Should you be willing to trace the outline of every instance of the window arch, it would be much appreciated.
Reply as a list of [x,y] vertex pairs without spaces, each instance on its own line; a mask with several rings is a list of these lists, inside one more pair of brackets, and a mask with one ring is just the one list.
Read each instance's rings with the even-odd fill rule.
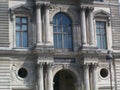
[[54,41],[54,48],[57,49],[65,49],[72,50],[73,47],[72,42],[72,29],[71,22],[72,24],[70,17],[69,19],[69,15],[68,17],[65,13],[59,12],[61,13],[57,13],[53,18],[53,27]]

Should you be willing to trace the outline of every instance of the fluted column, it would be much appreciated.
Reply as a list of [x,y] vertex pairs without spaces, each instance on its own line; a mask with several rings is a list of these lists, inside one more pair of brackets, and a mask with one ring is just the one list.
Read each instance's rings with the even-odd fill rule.
[[48,89],[46,90],[53,90],[53,81],[52,70],[53,64],[51,63],[50,62],[47,66],[47,80],[48,78],[47,87]]
[[81,28],[82,36],[81,34],[82,38],[82,44],[84,45],[88,44],[87,43],[86,30],[86,22],[85,13],[86,9],[85,8],[81,8]]
[[90,38],[90,45],[94,46],[95,42],[94,33],[93,20],[93,8],[90,8],[89,11],[89,26]]
[[84,90],[90,90],[90,86],[89,75],[89,65],[84,65]]
[[51,38],[49,26],[50,24],[49,15],[49,11],[50,7],[48,3],[46,6],[45,4],[45,23],[46,27],[45,25],[46,35],[46,43],[50,44],[51,42]]
[[98,79],[97,70],[97,66],[99,65],[95,64],[94,63],[92,70],[92,84],[93,90],[98,90]]
[[41,7],[42,7],[39,3],[36,8],[36,23],[37,35],[37,44],[41,44],[42,42],[42,29],[41,16]]
[[44,82],[43,77],[44,79],[43,74],[43,63],[39,63],[38,70],[38,90],[44,90]]

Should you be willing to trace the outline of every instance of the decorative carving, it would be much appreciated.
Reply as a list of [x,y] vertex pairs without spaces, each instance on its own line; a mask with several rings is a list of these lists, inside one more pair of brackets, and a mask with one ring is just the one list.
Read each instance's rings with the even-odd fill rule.
[[45,64],[45,62],[39,62],[38,66],[39,65],[38,69],[39,68],[43,68],[43,67]]
[[47,67],[48,69],[52,69],[54,64],[52,62],[48,62],[50,63],[47,63]]
[[40,8],[44,5],[41,3],[37,3],[36,6],[36,8]]
[[31,7],[29,7],[23,4],[24,5],[17,6],[9,9],[9,14],[11,22],[13,19],[13,15],[16,13],[20,13],[27,14],[25,13],[30,14],[31,18],[33,15],[32,16],[33,12],[33,8]]

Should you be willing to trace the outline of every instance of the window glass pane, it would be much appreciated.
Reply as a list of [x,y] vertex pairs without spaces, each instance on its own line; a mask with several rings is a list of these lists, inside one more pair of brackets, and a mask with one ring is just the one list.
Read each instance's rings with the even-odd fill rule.
[[58,48],[62,48],[62,34],[58,34]]
[[71,45],[72,41],[72,38],[70,34],[68,37],[68,48],[72,48],[72,43]]
[[22,23],[27,23],[27,18],[26,17],[22,17]]
[[22,25],[22,29],[23,31],[27,31],[27,25]]
[[61,25],[61,19],[60,15],[59,15],[56,20],[58,21],[56,21],[57,25]]
[[96,28],[96,34],[100,34],[100,30]]
[[23,47],[27,47],[28,43],[27,41],[28,39],[27,40],[28,35],[27,37],[27,32],[23,32],[23,41],[22,39],[23,43]]
[[16,30],[19,31],[20,31],[20,25],[16,25]]
[[57,32],[57,27],[55,25],[53,29],[54,29],[54,32]]
[[99,30],[101,31],[101,35],[105,35],[105,30],[103,29]]
[[67,30],[70,35],[72,32],[71,27],[67,27]]
[[57,48],[57,34],[54,34],[54,48]]
[[68,47],[68,35],[64,35],[64,48],[67,49]]
[[62,27],[59,26],[57,29],[58,29],[58,32],[62,32]]
[[104,28],[104,22],[101,22],[100,24],[100,28]]
[[16,32],[16,46],[19,47],[20,47],[20,42],[21,44],[20,37],[20,32]]
[[100,37],[101,36],[97,36],[97,45],[100,50],[101,46],[101,44],[100,41],[101,43]]
[[102,43],[103,49],[106,49],[106,37],[104,35],[102,38],[102,42],[104,43]]
[[63,27],[63,32],[66,32],[67,34],[67,30],[66,27]]
[[20,23],[20,17],[16,17],[16,23]]

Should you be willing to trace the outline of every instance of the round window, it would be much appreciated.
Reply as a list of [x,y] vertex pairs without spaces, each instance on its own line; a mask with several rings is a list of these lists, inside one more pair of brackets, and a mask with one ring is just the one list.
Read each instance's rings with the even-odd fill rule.
[[104,68],[100,70],[100,75],[104,78],[106,78],[108,75],[108,70],[105,68]]
[[18,76],[22,78],[23,78],[27,77],[28,73],[26,69],[24,68],[20,68],[18,71]]

